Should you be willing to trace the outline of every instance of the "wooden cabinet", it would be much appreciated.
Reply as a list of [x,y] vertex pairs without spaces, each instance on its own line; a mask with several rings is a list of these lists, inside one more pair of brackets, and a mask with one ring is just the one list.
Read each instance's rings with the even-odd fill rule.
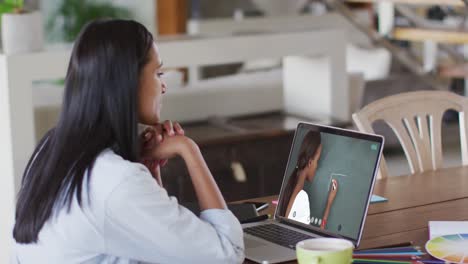
[[[247,140],[234,143],[220,144],[209,146],[201,146],[202,153],[208,165],[226,200],[231,201],[276,194],[279,191],[289,153],[289,149],[293,138],[293,134],[264,139],[260,138]],[[166,164],[162,171],[164,184],[170,194],[175,195],[181,202],[188,202],[196,200],[191,181],[184,163],[182,159],[178,158]],[[236,179],[232,165],[239,166],[245,173],[245,179]]]
[[[274,113],[260,116],[234,119],[226,123],[210,123],[186,124],[184,127],[186,134],[197,142],[210,169],[226,200],[231,201],[263,196],[278,194],[280,189],[296,126],[298,122],[305,119],[288,116],[278,113]],[[162,170],[163,183],[169,194],[177,197],[180,202],[188,202],[197,201],[190,178],[182,158],[176,158],[168,163]],[[237,171],[244,171],[236,177],[232,165],[237,166]],[[321,123],[331,124],[322,120]],[[240,177],[244,174],[246,178]]]

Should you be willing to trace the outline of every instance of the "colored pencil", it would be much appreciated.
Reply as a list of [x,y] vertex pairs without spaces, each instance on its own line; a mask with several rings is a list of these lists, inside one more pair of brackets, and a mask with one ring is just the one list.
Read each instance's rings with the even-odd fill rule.
[[419,260],[399,261],[386,260],[376,259],[353,259],[353,264],[366,264],[370,263],[387,264],[444,264],[449,263],[441,260]]
[[357,255],[353,255],[354,258],[363,259],[379,259],[398,260],[408,260],[406,261],[413,260],[418,260],[422,258],[419,256],[383,256],[385,257],[375,256]]
[[414,262],[410,261],[397,261],[389,260],[371,259],[355,259],[354,258],[353,263],[370,263],[387,264],[411,264]]
[[372,249],[382,249],[391,248],[404,247],[408,247],[413,245],[413,242],[411,241],[407,242],[400,243],[389,245],[379,247],[369,248]]
[[426,255],[426,253],[420,251],[418,252],[413,252],[409,253],[401,252],[385,253],[371,254],[363,254],[355,253],[352,255],[361,256],[397,256],[419,256]]
[[450,263],[445,261],[439,260],[420,260],[415,262],[417,263],[415,264],[443,264]]
[[419,251],[420,249],[420,247],[397,247],[393,248],[388,248],[374,249],[360,250],[356,250],[355,253],[372,252],[372,253],[377,252],[381,252],[386,253],[384,252],[401,251]]
[[403,258],[407,258],[405,259],[412,258],[416,259],[421,258],[419,257],[424,255],[422,255],[353,255],[353,257],[358,258],[374,259],[377,258],[388,259]]
[[355,253],[352,255],[360,256],[358,255],[375,256],[401,256],[414,255],[419,256],[424,255],[426,254],[420,251],[419,252],[415,251],[416,252],[401,252],[383,253],[374,254],[368,253]]

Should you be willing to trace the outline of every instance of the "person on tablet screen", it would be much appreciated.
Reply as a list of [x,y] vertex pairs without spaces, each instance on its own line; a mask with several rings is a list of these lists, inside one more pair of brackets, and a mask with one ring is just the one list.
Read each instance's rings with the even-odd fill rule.
[[[322,149],[321,138],[320,132],[314,131],[309,131],[304,138],[300,150],[296,166],[292,174],[288,179],[286,186],[283,191],[283,197],[291,197],[288,199],[283,199],[280,205],[280,213],[290,219],[301,222],[305,224],[310,224],[310,212],[309,197],[306,191],[303,190],[304,186],[306,180],[312,182],[315,176]],[[332,179],[329,189],[327,202],[320,226],[323,229],[325,229],[330,210],[338,191],[338,182],[334,179]]]

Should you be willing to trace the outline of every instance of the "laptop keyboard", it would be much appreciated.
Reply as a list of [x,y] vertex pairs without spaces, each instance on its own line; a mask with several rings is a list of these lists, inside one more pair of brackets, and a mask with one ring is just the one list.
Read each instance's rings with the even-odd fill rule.
[[291,249],[295,249],[296,244],[300,241],[311,238],[313,238],[313,236],[308,235],[286,228],[279,225],[271,224],[264,224],[266,225],[261,225],[245,228],[244,231],[246,233],[254,236],[259,237],[268,241]]

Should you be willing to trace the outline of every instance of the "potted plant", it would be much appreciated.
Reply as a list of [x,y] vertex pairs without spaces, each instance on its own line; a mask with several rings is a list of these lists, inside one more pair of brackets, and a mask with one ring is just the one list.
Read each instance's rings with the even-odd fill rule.
[[104,1],[86,0],[61,0],[57,7],[48,19],[46,28],[50,39],[53,40],[58,40],[68,42],[73,42],[84,25],[93,20],[101,18],[119,18],[128,19],[132,17],[132,12],[126,8],[118,6],[116,6],[108,0]]
[[43,26],[41,13],[37,11],[27,12],[24,8],[24,0],[2,0],[0,4],[1,26],[3,50],[5,54],[13,54],[22,53],[41,50],[43,47]]

